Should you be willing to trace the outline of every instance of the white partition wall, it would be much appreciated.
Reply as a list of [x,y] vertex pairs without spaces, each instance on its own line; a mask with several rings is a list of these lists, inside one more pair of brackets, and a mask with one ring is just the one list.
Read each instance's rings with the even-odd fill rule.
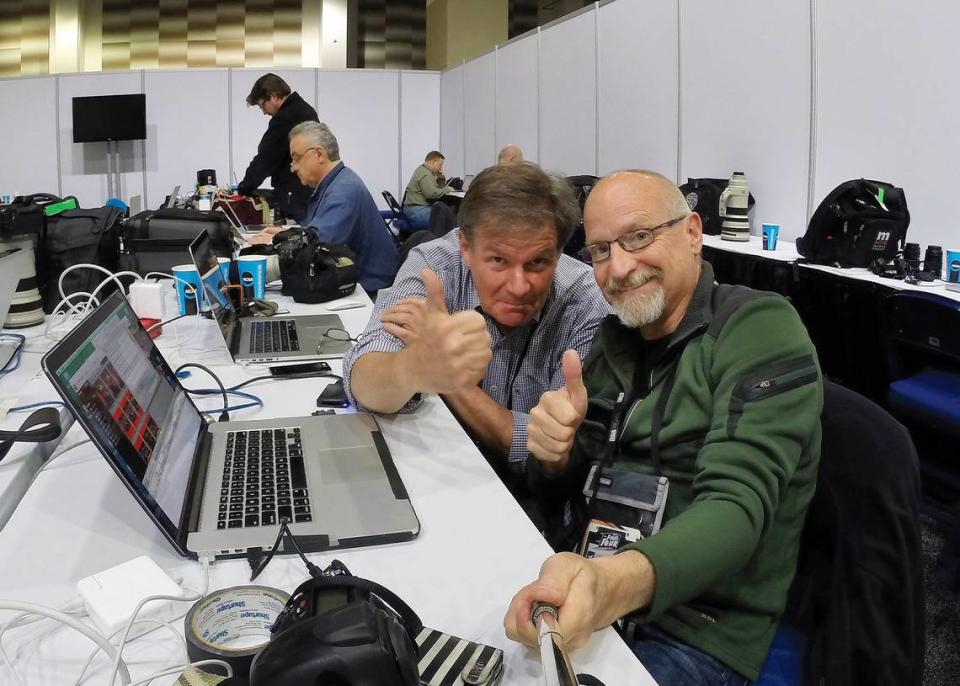
[[[143,92],[143,72],[116,72],[112,73],[80,74],[56,77],[59,85],[58,98],[58,118],[60,161],[60,187],[63,194],[76,196],[81,206],[88,207],[101,206],[108,198],[107,143],[73,143],[72,97],[139,93]],[[144,208],[144,141],[119,141],[121,177],[121,193],[114,193],[129,204],[133,211]],[[34,161],[28,158],[15,166],[25,168]],[[11,135],[21,135],[16,130]]]
[[[214,169],[221,186],[242,178],[270,121],[257,107],[248,107],[244,101],[254,82],[266,69],[185,69],[64,75],[0,80],[0,90],[9,106],[0,109],[0,132],[5,142],[4,164],[0,165],[0,194],[48,192],[76,196],[83,207],[98,207],[108,199],[107,143],[73,144],[72,97],[144,92],[146,99],[147,140],[120,142],[122,180],[119,195],[134,211],[157,208],[177,184],[184,195],[193,192],[198,169]],[[345,162],[365,180],[379,206],[387,207],[379,192],[386,189],[399,196],[407,178],[426,152],[440,147],[441,74],[428,71],[291,69],[276,72],[317,109],[320,119],[329,123],[340,142]],[[457,136],[449,137],[448,174],[462,175],[462,88],[458,93],[461,111]]]
[[464,119],[464,67],[460,66],[442,73],[440,80],[440,110],[441,114],[440,131],[440,146],[446,158],[445,167],[448,176],[464,176],[464,142],[465,138]]
[[960,4],[949,2],[920,3],[927,11],[920,11],[917,3],[850,1],[836,3],[818,2],[818,113],[814,206],[841,181],[863,177],[891,182],[904,188],[911,215],[908,239],[924,246],[931,244],[960,249],[960,236],[954,203],[960,141],[956,131],[960,106],[956,70],[958,64],[957,29],[960,24]]
[[757,202],[753,230],[759,234],[761,221],[781,223],[781,239],[802,235],[806,225],[807,190],[809,173],[810,109],[810,11],[807,2],[768,2],[756,0],[720,4],[709,0],[684,0],[680,35],[682,151],[680,177],[711,177],[728,178],[733,171],[744,171]]
[[322,118],[337,137],[343,162],[360,176],[381,208],[388,208],[381,195],[381,190],[399,191],[399,81],[396,71],[362,70],[325,70],[317,72],[318,93],[325,94]]
[[[146,179],[146,208],[158,208],[175,186],[180,185],[182,194],[188,194],[196,183],[196,172],[201,169],[215,169],[219,183],[229,183],[231,178],[228,73],[224,70],[183,70],[144,72],[144,90],[147,102]],[[184,98],[185,93],[201,94],[205,97]]]
[[[257,148],[263,134],[266,130],[270,120],[257,106],[247,106],[246,98],[256,80],[271,70],[265,69],[229,69],[230,92],[229,96],[230,118],[229,129],[232,133],[231,156],[232,169],[226,178],[221,178],[218,173],[218,183],[234,184],[232,179],[235,174],[237,182],[243,179],[247,167],[257,152]],[[284,79],[293,91],[297,92],[303,99],[317,110],[319,120],[324,121],[325,112],[318,105],[316,75],[316,69],[287,69],[272,72]],[[269,186],[269,178],[265,183]]]
[[35,192],[60,193],[57,165],[58,157],[56,83],[55,77],[37,77],[0,80],[0,92],[6,104],[0,109],[0,131],[5,132],[3,139],[3,162],[0,166],[0,195],[26,194]]
[[[400,117],[400,138],[401,144],[399,173],[400,185],[399,190],[402,194],[408,180],[416,167],[422,163],[426,154],[431,150],[440,149],[440,109],[439,100],[440,86],[439,79],[433,74],[420,74],[407,72],[401,74],[400,91],[401,112]],[[450,169],[446,169],[445,161],[445,171],[448,176],[453,176]],[[446,157],[446,151],[440,150]]]
[[474,174],[495,163],[496,116],[496,53],[490,52],[464,65],[464,122],[466,134],[465,141],[465,174]]
[[496,151],[508,144],[518,145],[522,149],[525,159],[536,162],[539,158],[538,137],[539,78],[538,67],[539,31],[497,49],[496,98]]
[[542,166],[565,176],[597,173],[597,102],[596,21],[595,10],[592,9],[543,29],[540,34],[540,139],[539,159]]
[[675,57],[678,48],[677,7],[679,0],[650,0],[643,2],[615,2],[599,7],[598,82],[598,168],[601,175],[622,168],[648,168],[675,179],[677,170],[678,97],[678,71]]

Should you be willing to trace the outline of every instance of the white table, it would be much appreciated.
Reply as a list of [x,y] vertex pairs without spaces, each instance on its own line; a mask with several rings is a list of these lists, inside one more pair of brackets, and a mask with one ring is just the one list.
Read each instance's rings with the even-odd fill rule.
[[[377,417],[421,523],[421,534],[411,542],[309,556],[323,566],[338,557],[355,573],[386,585],[410,604],[427,626],[505,649],[505,684],[541,684],[539,657],[505,638],[501,619],[514,592],[537,575],[540,564],[552,552],[438,397],[429,397],[413,415]],[[78,579],[145,553],[163,568],[182,575],[190,587],[199,584],[199,564],[178,557],[93,446],[88,443],[64,453],[39,474],[0,536],[0,597],[59,606],[75,597],[74,585]],[[79,635],[46,620],[7,635],[4,643],[15,657],[18,672],[31,684],[71,684],[92,647]],[[610,685],[655,683],[611,628],[595,634],[587,646],[573,654],[576,670],[590,672]],[[309,414],[324,380],[263,381],[245,388],[264,399],[264,408],[235,412],[234,420]],[[265,372],[225,363],[213,322],[203,321],[186,347],[176,349],[171,327],[157,342],[172,365],[190,360],[215,364],[225,384]],[[130,644],[124,653],[134,679],[185,661],[182,649],[166,631],[156,631]],[[292,591],[308,574],[297,557],[275,558],[256,582]],[[211,568],[211,590],[249,582],[249,568],[244,560],[217,561]],[[372,307],[339,312],[348,330],[355,335],[365,324]],[[94,664],[85,683],[103,684],[108,666],[102,656]],[[182,336],[190,333],[196,322],[189,318],[176,322]],[[288,306],[293,313],[324,311],[322,306]],[[199,372],[186,385],[207,385]],[[202,400],[215,410],[218,398]],[[267,296],[288,305],[287,298]],[[0,623],[10,615],[0,612]],[[360,290],[353,298],[366,298]]]
[[[944,281],[939,279],[924,285],[913,285],[899,279],[884,278],[874,274],[865,268],[843,268],[805,263],[800,263],[801,268],[818,270],[846,278],[873,283],[899,290],[920,291],[940,295],[960,302],[960,292],[947,289]],[[792,262],[803,257],[797,252],[794,241],[778,241],[776,250],[770,251],[762,249],[762,237],[750,235],[749,241],[743,242],[723,240],[719,236],[703,235],[704,245],[720,250],[785,262]]]
[[[73,416],[63,408],[60,413],[62,432],[59,438],[43,443],[15,443],[0,464],[0,530],[16,508],[38,470],[60,444],[73,422]],[[0,403],[7,409],[58,398],[52,386],[40,369],[40,361],[51,340],[43,338],[43,325],[23,329],[3,331],[5,333],[16,333],[28,337],[21,354],[18,368],[10,373],[0,377]],[[6,414],[0,420],[0,430],[17,430],[33,410]]]

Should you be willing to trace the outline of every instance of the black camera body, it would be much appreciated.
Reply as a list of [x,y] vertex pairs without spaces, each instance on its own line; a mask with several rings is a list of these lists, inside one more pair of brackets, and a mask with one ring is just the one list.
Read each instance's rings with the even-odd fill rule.
[[899,254],[888,260],[882,257],[878,257],[873,259],[869,267],[871,272],[881,277],[885,278],[904,279],[907,274],[907,266],[903,256]]
[[250,686],[418,686],[419,682],[418,653],[415,638],[422,628],[419,618],[405,603],[385,588],[367,580],[345,574],[336,574],[311,578],[297,588],[272,627],[270,643],[255,657],[250,670]]

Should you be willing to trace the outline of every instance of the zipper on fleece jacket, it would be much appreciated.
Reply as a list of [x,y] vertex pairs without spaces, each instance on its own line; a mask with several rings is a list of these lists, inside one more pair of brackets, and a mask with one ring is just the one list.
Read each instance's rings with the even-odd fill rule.
[[731,397],[727,428],[729,437],[734,435],[746,403],[767,398],[816,381],[818,374],[813,355],[805,355],[800,357],[770,365],[742,380],[735,387]]

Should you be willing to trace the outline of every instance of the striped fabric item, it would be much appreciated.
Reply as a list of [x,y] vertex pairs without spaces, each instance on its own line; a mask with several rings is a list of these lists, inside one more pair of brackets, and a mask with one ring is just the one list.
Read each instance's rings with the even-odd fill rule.
[[485,686],[494,686],[500,683],[503,673],[503,651],[491,646],[471,642],[433,629],[424,627],[416,639],[420,654],[419,669],[421,677],[421,684],[425,686],[456,686],[470,684]]

